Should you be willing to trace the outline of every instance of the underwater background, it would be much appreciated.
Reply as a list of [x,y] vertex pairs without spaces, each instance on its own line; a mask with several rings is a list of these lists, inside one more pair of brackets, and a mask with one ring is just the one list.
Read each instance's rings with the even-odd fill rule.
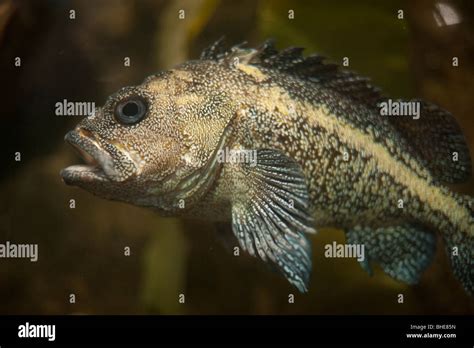
[[[92,101],[101,106],[106,97],[123,86],[139,84],[147,76],[190,59],[198,58],[202,49],[224,35],[229,43],[248,42],[251,47],[273,37],[278,47],[303,46],[306,54],[317,52],[340,64],[344,56],[350,58],[350,69],[370,78],[392,98],[424,98],[450,111],[460,124],[474,158],[474,1],[466,1],[286,0],[171,0],[25,1],[5,0],[0,2],[0,97],[2,169],[0,173],[0,243],[38,243],[39,261],[0,259],[0,314],[139,314],[143,313],[166,314],[474,314],[474,302],[454,278],[440,239],[436,257],[417,286],[409,286],[395,281],[378,269],[370,278],[354,259],[329,259],[324,257],[324,245],[333,241],[344,243],[343,231],[324,229],[313,237],[313,269],[309,293],[301,294],[276,273],[269,272],[258,260],[243,253],[237,257],[223,249],[212,222],[162,218],[149,210],[98,198],[84,191],[64,185],[59,175],[60,169],[77,162],[78,156],[63,140],[64,134],[78,123],[80,117],[60,117],[55,115],[55,103],[64,101]],[[474,196],[474,183],[472,179],[452,189]],[[21,67],[14,67],[15,57],[21,57]],[[178,294],[185,294],[185,304],[178,302]],[[295,294],[295,303],[288,303],[288,294]],[[459,66],[453,68],[452,57],[458,57]],[[185,19],[179,19],[178,11],[185,9]],[[131,66],[124,66],[124,57],[130,57]],[[21,161],[15,161],[15,152],[21,152]],[[70,199],[75,199],[76,207],[70,210]],[[398,303],[399,293],[404,294],[404,303]],[[130,247],[130,256],[123,255],[126,247]],[[70,294],[76,295],[75,303],[70,303]],[[294,11],[294,19],[288,19],[290,10]],[[72,8],[77,18],[69,19]],[[399,10],[403,10],[403,19],[399,19]]]

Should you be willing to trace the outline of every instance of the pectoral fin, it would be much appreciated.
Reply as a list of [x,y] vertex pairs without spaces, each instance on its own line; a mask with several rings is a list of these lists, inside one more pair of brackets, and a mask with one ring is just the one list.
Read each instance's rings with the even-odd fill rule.
[[274,150],[257,150],[257,165],[239,164],[240,175],[236,181],[239,189],[232,207],[232,229],[241,247],[252,255],[272,264],[295,286],[302,292],[306,292],[312,265],[311,254],[311,245],[303,233],[314,233],[313,220],[309,210],[309,195],[303,174],[298,164],[290,158]]
[[406,225],[402,225],[373,229],[361,227],[357,227],[347,232],[346,235],[348,244],[362,244],[365,246],[366,254],[365,260],[361,262],[361,265],[371,276],[372,272],[370,261],[377,262],[387,274],[400,281],[410,284],[414,284],[418,282],[423,271],[428,267],[432,260],[435,252],[436,243],[436,239],[434,235],[418,226]]

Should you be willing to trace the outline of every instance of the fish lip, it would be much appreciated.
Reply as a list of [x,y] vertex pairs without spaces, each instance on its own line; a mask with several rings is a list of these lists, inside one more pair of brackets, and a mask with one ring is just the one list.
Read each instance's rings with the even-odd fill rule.
[[67,133],[64,139],[78,151],[80,155],[86,162],[86,164],[73,165],[61,170],[60,174],[66,184],[73,185],[79,182],[110,181],[110,179],[116,173],[113,169],[113,160],[111,155],[106,150],[105,151],[95,139],[90,131],[80,128],[71,131]]

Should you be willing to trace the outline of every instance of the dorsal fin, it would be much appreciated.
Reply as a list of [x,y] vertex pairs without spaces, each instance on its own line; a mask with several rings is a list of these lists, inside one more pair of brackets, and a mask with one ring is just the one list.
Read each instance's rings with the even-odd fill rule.
[[426,161],[426,165],[436,179],[446,183],[457,183],[465,181],[471,176],[471,162],[468,148],[461,130],[455,119],[450,113],[434,104],[420,100],[414,100],[420,103],[420,118],[415,120],[411,118],[403,117],[389,117],[390,123],[396,128],[421,156]]
[[211,45],[203,50],[200,57],[201,60],[218,60],[224,55],[227,50],[227,46],[225,42],[225,37],[223,36],[220,38]]
[[201,55],[201,60],[228,61],[236,57],[243,63],[265,68],[296,76],[300,78],[313,81],[344,94],[349,97],[375,108],[377,102],[381,99],[380,90],[370,84],[370,80],[366,78],[349,71],[339,69],[338,65],[325,62],[325,57],[320,55],[315,54],[305,57],[302,55],[304,48],[298,47],[289,47],[281,51],[277,50],[274,45],[274,40],[270,39],[265,41],[257,49],[244,48],[245,43],[229,47],[224,43],[224,39],[222,38],[203,51]]
[[258,64],[278,54],[278,50],[275,48],[275,44],[273,39],[268,39],[262,43],[257,49],[257,53],[254,58],[255,59],[251,62],[254,64]]
[[[379,112],[379,104],[383,99],[380,89],[372,85],[369,79],[350,71],[340,69],[336,64],[325,63],[325,57],[318,55],[303,56],[303,48],[297,47],[292,47],[279,51],[275,48],[273,40],[268,40],[256,49],[243,48],[243,44],[226,48],[222,38],[203,52],[201,59],[227,62],[231,58],[238,57],[242,63],[264,68],[295,76],[301,79],[313,82],[321,86],[332,90],[354,101],[365,105],[376,112]],[[452,183],[464,181],[471,175],[470,155],[461,131],[455,120],[450,113],[432,104],[422,101],[422,114],[420,120],[414,120],[404,117],[389,117],[389,121],[398,132],[406,139],[425,162],[435,178],[443,182]],[[456,162],[453,158],[455,152],[458,157]]]
[[380,89],[372,85],[369,78],[358,75],[350,71],[340,70],[338,69],[333,76],[323,76],[324,81],[321,81],[325,86],[334,90],[356,101],[363,103],[371,108],[377,108],[377,104],[383,97]]
[[295,67],[304,62],[304,59],[302,55],[304,48],[298,47],[289,47],[267,58],[260,63],[260,65],[272,69],[289,72]]

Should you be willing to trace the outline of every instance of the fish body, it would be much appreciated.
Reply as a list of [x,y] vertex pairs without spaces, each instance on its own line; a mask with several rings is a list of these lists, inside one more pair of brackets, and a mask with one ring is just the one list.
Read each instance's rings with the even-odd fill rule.
[[93,164],[68,167],[61,172],[65,182],[85,189],[104,198],[118,200],[154,209],[163,215],[199,218],[230,224],[234,235],[243,249],[271,264],[301,291],[306,291],[311,269],[311,245],[306,236],[321,227],[338,227],[346,232],[347,242],[366,246],[367,256],[360,265],[371,273],[371,263],[376,262],[392,277],[408,283],[416,283],[434,255],[437,231],[442,235],[456,275],[470,294],[474,293],[474,223],[470,197],[454,194],[445,184],[466,180],[470,175],[470,156],[460,129],[450,114],[435,105],[419,100],[410,101],[419,108],[417,117],[384,116],[380,108],[385,99],[366,79],[323,62],[321,55],[303,57],[300,48],[291,48],[278,52],[269,40],[255,50],[237,46],[227,49],[221,40],[202,52],[201,59],[184,63],[171,70],[148,77],[140,86],[127,87],[112,95],[95,116],[85,119],[65,137]]

